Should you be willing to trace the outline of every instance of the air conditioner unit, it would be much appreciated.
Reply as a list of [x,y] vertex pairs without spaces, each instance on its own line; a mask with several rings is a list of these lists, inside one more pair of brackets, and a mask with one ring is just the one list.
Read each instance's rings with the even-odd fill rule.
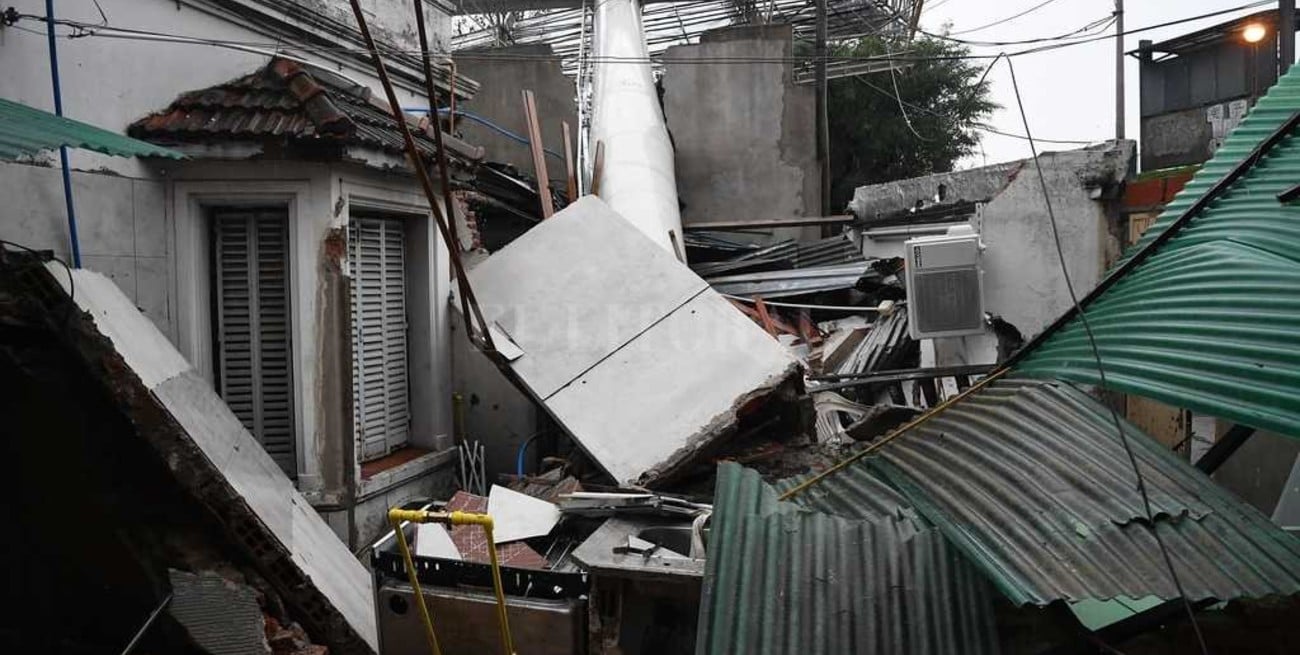
[[984,315],[980,258],[982,248],[979,236],[969,225],[951,227],[945,235],[914,238],[905,242],[909,329],[913,339],[959,336],[983,333],[984,329]]

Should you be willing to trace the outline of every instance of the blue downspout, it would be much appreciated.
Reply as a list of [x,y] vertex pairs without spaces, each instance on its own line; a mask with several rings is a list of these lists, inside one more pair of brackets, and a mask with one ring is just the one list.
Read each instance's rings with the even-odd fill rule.
[[[70,238],[70,245],[72,264],[74,268],[81,268],[81,261],[77,226],[74,205],[67,146],[63,144],[60,148],[60,155],[62,170],[62,178]],[[46,12],[47,34],[55,111],[56,116],[63,117],[63,112],[54,19],[54,0],[46,0]]]

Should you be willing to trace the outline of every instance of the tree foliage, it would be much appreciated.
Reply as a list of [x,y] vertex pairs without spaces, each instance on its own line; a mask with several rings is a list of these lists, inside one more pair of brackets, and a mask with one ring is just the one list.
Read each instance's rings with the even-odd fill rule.
[[971,60],[952,58],[967,54],[964,46],[923,36],[907,43],[891,42],[878,37],[869,37],[830,48],[833,56],[872,57],[896,56],[905,68],[894,73],[882,72],[830,80],[828,87],[828,100],[832,209],[846,206],[856,186],[949,171],[959,159],[975,152],[980,136],[973,128],[999,106],[989,100],[989,83],[980,79],[985,69]]

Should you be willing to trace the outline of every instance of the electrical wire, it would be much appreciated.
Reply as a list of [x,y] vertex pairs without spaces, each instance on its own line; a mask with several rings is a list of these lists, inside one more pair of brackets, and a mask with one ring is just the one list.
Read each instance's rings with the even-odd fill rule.
[[[1001,136],[1023,140],[1027,138],[1025,135],[1002,131],[983,123],[970,123],[969,127],[976,130]],[[1035,138],[1035,141],[1063,145],[1086,145],[1098,142],[1097,140],[1082,140]],[[915,111],[926,113],[944,120],[956,120],[955,116],[948,116],[922,106],[903,101],[903,103]],[[890,92],[875,85],[859,76],[854,79],[876,92],[887,97],[895,97]]]
[[[811,55],[764,57],[667,57],[660,55],[645,57],[608,57],[590,56],[589,61],[607,63],[697,65],[730,64],[811,63],[819,61],[890,61],[891,57],[876,56],[828,55],[821,57]],[[205,38],[115,27],[100,27],[83,22],[58,19],[55,24],[74,28],[77,32],[61,36],[73,38],[112,36],[125,39],[131,35],[145,41],[163,38],[172,42],[211,46],[276,47],[277,43],[210,39]],[[892,61],[903,62],[986,60],[1035,54],[1115,38],[1115,34],[1103,34],[1009,52],[990,54],[969,53],[960,55],[922,56],[895,54]],[[441,51],[432,54],[468,61],[553,61],[556,54],[539,54]],[[1271,0],[1262,0],[1255,2],[1124,31],[1126,36],[1271,4]],[[311,44],[293,43],[311,53],[335,52],[349,54],[364,55],[366,51],[362,47],[342,46],[329,47]],[[388,47],[382,50],[386,54],[418,56],[418,50]],[[43,16],[20,14],[19,18],[45,21]],[[115,36],[104,33],[106,31],[118,32]]]
[[950,33],[950,35],[966,34],[975,32],[1001,25],[1034,12],[1057,1],[1058,0],[1044,0],[1044,1],[1018,13],[974,28],[971,28],[956,32]]
[[[1079,318],[1092,354],[1102,388],[1108,388],[1105,370],[1090,322],[1080,303],[1067,267],[1063,248],[1046,180],[1039,161],[1036,146],[1031,132],[1016,78],[1013,62],[1008,58],[1007,63],[1018,108],[1025,130],[1046,207],[1059,264],[1074,311]],[[1114,426],[1133,471],[1137,487],[1143,503],[1146,521],[1156,542],[1176,591],[1183,604],[1196,636],[1202,655],[1208,655],[1208,650],[1192,607],[1184,590],[1168,549],[1158,530],[1144,478],[1127,434],[1114,407],[1107,403]]]
[[[905,124],[911,133],[919,140],[923,142],[929,142],[932,140],[925,137],[916,130],[905,108],[898,85],[895,71],[895,67],[886,41],[885,49],[887,57],[891,57],[887,67],[894,92],[893,96],[896,101]],[[862,79],[859,75],[857,79]]]
[[0,239],[0,245],[6,245],[18,248],[36,256],[39,259],[43,259],[48,255],[50,259],[57,262],[63,266],[68,276],[68,291],[69,299],[75,301],[75,280],[72,269],[66,261],[49,251],[41,251],[30,247],[23,244],[8,240]]

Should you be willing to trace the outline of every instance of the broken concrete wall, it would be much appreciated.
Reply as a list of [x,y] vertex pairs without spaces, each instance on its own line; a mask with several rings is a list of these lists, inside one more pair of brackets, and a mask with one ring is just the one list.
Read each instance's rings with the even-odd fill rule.
[[[863,251],[867,257],[901,257],[908,236],[897,234],[915,207],[931,213],[953,207],[952,221],[915,226],[924,229],[959,223],[971,224],[986,246],[982,258],[985,310],[1010,322],[1029,340],[1069,307],[1070,298],[1061,269],[1040,182],[1031,160],[862,187],[857,189],[850,209],[863,220],[899,219],[903,224],[863,231]],[[1117,190],[1131,167],[1135,143],[1125,141],[1071,151],[1043,153],[1040,158],[1071,279],[1080,298],[1094,287],[1119,252]],[[925,365],[985,364],[997,361],[997,338],[990,331],[982,335],[933,340],[933,361],[926,359]]]
[[552,188],[564,189],[566,174],[562,122],[569,122],[575,158],[578,135],[574,83],[562,74],[560,57],[554,55],[550,44],[529,44],[467,51],[457,58],[458,71],[480,81],[482,85],[473,99],[457,106],[459,110],[465,110],[525,139],[523,143],[471,118],[459,118],[454,130],[465,140],[484,147],[486,161],[510,164],[531,177],[535,171],[527,139],[528,127],[525,119],[522,90],[531,90],[534,94],[543,144],[549,152],[545,157]]
[[[792,63],[779,61],[792,56],[792,39],[789,25],[727,27],[702,34],[699,43],[668,48],[662,84],[665,115],[676,152],[676,175],[684,225],[707,221],[757,220],[820,216],[820,172],[815,153],[815,97],[812,85],[794,85]],[[778,61],[740,65],[695,61],[716,58],[758,58]],[[801,236],[800,229],[783,228],[776,231],[783,237]]]
[[[266,579],[312,630],[340,653],[369,653],[376,641],[369,575],[212,389],[107,277],[85,270],[70,272],[52,263],[44,268],[29,268],[22,281],[27,289],[7,288],[20,301],[6,305],[5,311],[60,335],[63,344],[86,369],[88,379],[101,388],[119,412],[126,416],[134,433],[164,465],[170,477],[216,526],[225,541]],[[147,513],[152,504],[142,504],[137,510]],[[82,476],[95,475],[94,469],[78,472]]]

